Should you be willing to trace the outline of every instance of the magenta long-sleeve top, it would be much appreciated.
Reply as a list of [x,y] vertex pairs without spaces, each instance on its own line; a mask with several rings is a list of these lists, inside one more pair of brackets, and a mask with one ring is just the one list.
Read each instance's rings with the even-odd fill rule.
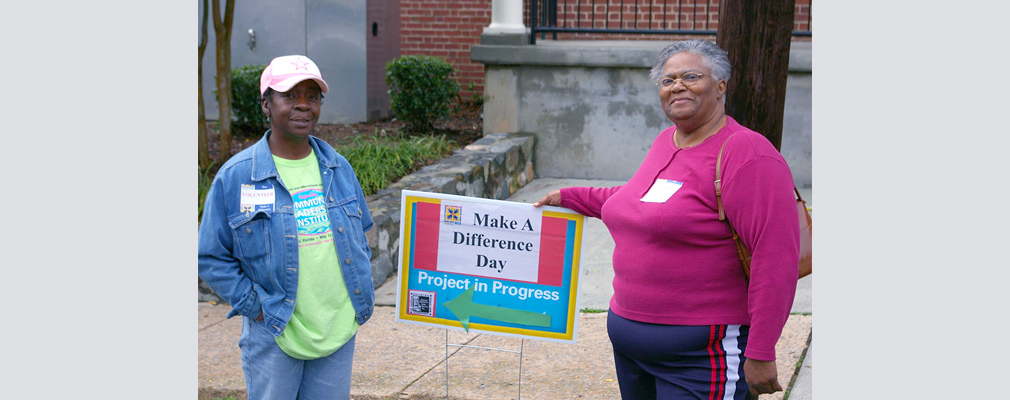
[[[655,140],[641,166],[625,185],[607,188],[574,187],[561,189],[561,205],[588,216],[600,218],[608,228],[616,244],[613,256],[614,278],[610,310],[624,318],[649,323],[672,325],[709,325],[738,324],[751,326],[745,357],[760,360],[774,360],[776,343],[789,314],[796,290],[799,241],[798,221],[791,173],[783,157],[765,137],[742,126],[727,115],[727,122],[721,130],[696,146],[680,149],[673,142],[674,126],[663,130]],[[719,219],[714,186],[716,158],[720,148],[730,135],[722,156],[722,196],[726,216],[752,253],[751,276],[749,283],[743,273],[729,226]],[[658,179],[664,179],[660,200],[673,191],[663,202],[647,202],[642,199]]]

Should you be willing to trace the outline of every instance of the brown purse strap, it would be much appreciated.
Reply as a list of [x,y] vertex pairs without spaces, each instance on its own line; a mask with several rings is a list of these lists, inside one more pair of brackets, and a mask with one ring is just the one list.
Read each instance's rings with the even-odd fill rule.
[[[717,156],[715,171],[715,182],[714,182],[718,208],[719,220],[725,220],[731,229],[732,237],[736,245],[737,255],[740,260],[743,271],[748,280],[750,276],[750,253],[735,230],[732,225],[726,218],[721,196],[721,159],[724,148],[729,139],[727,138],[722,145]],[[794,182],[794,192],[796,196],[798,206],[801,206],[803,211],[806,216],[806,225],[808,229],[811,225],[810,216],[805,202]],[[807,243],[806,264],[806,273],[803,272],[804,260],[801,254],[800,268],[800,278],[810,273],[810,261],[809,240],[809,230],[806,236]],[[803,221],[801,221],[801,241],[802,243],[804,237],[802,226]],[[804,245],[801,243],[801,253]]]
[[[733,135],[730,135],[723,143],[718,153],[715,168],[715,181],[714,181],[717,203],[719,219],[721,221],[726,219],[721,196],[721,157],[726,144]],[[736,236],[735,230],[733,235]],[[730,224],[731,229],[732,231],[732,227]]]
[[[735,133],[727,138],[722,145],[718,153],[715,168],[715,181],[714,181],[719,219],[721,221],[726,220],[725,213],[721,196],[721,159],[723,151],[727,142]],[[794,191],[798,200],[806,204],[798,190],[794,183]],[[734,240],[738,237],[737,233],[730,223],[727,221],[733,234]]]

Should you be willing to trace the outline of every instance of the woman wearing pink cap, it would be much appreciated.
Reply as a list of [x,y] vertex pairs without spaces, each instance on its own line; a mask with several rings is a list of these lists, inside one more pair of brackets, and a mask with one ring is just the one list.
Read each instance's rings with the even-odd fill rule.
[[305,56],[294,55],[275,58],[261,74],[262,108],[271,125],[260,141],[232,157],[219,170],[208,193],[199,232],[199,276],[232,307],[227,317],[242,315],[243,327],[239,343],[249,399],[349,399],[356,329],[372,315],[374,300],[370,262],[371,252],[364,234],[373,224],[359,183],[348,161],[324,141],[310,135],[318,121],[324,93],[329,90],[316,65]]

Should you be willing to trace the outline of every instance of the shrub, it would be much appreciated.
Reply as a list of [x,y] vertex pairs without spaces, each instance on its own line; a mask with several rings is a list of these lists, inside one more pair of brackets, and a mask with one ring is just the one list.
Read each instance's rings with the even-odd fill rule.
[[232,70],[232,101],[234,128],[235,133],[241,136],[248,136],[257,137],[263,134],[268,126],[266,118],[262,111],[259,91],[261,74],[266,65],[248,65]]
[[473,92],[471,100],[472,104],[478,107],[482,106],[483,102],[483,95],[477,92],[474,92],[474,82],[472,81],[468,83],[468,90]]
[[[259,137],[264,133],[268,126],[266,118],[262,111],[259,91],[260,77],[266,65],[248,65],[232,70],[232,134],[241,137]],[[216,88],[213,93],[218,96]]]
[[454,71],[453,67],[441,58],[417,55],[406,55],[390,61],[386,64],[386,79],[391,100],[391,109],[394,115],[405,122],[407,130],[414,132],[430,132],[436,119],[450,116],[453,101],[459,98],[459,84],[453,79]]

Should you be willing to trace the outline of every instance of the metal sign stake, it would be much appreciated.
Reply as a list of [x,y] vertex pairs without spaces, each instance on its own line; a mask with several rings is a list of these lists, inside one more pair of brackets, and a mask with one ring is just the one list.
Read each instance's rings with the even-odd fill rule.
[[446,390],[446,399],[449,400],[449,369],[448,365],[449,355],[449,347],[452,346],[462,348],[470,348],[513,353],[519,354],[518,393],[518,400],[521,400],[522,365],[525,338],[521,338],[520,347],[519,351],[487,347],[458,344],[450,344],[448,340],[448,329],[445,329],[445,357],[444,362],[445,366]]

